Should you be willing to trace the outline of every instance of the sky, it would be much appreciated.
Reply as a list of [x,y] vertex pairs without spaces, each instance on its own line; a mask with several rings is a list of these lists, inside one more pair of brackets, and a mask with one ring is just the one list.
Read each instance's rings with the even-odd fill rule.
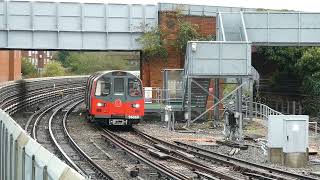
[[180,4],[193,4],[206,5],[219,6],[236,7],[255,8],[278,9],[284,9],[301,11],[312,12],[320,12],[320,0],[35,0],[38,1],[52,1],[75,2],[79,2],[92,3],[96,2],[105,3],[118,3],[141,4],[155,4],[159,2],[175,3]]

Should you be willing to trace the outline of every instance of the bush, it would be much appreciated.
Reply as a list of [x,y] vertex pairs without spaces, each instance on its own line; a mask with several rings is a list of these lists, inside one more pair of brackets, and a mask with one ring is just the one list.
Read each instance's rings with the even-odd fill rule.
[[67,60],[70,64],[70,69],[72,73],[77,74],[90,74],[98,71],[109,70],[131,70],[129,64],[128,66],[129,61],[124,59],[123,57],[117,56],[112,56],[106,53],[102,53],[88,52],[84,53],[72,52],[68,58],[68,60]]
[[58,76],[62,76],[66,74],[65,73],[63,66],[62,67],[61,63],[54,61],[49,62],[46,66],[45,65],[43,76],[48,77]]
[[37,70],[33,64],[26,58],[23,58],[22,61],[21,68],[22,76],[28,78],[33,78],[38,76],[37,71]]

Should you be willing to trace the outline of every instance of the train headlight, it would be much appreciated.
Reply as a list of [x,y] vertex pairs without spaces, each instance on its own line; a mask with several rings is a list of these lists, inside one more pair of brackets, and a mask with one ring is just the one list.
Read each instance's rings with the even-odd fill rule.
[[106,105],[104,103],[98,102],[97,105],[99,107],[104,107]]
[[135,108],[139,108],[140,106],[140,104],[132,104],[132,107]]

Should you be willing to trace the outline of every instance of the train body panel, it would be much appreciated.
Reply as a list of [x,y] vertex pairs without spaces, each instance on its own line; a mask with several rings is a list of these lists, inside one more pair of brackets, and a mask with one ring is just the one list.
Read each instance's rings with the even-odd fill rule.
[[109,72],[99,72],[89,77],[86,86],[85,103],[88,114],[88,118],[91,120],[106,122],[108,124],[131,125],[139,122],[144,115],[144,99],[142,91],[142,83],[140,79],[136,76],[128,72],[122,71],[113,71]]

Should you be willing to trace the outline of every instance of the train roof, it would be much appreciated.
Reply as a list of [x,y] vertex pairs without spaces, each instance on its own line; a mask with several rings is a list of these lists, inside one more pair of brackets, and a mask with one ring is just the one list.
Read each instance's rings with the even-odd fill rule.
[[121,71],[122,72],[126,72],[131,74],[137,77],[138,79],[140,76],[140,71],[130,71],[116,70],[109,70],[107,71],[99,71],[93,74],[92,76],[100,77],[101,76],[108,73]]

